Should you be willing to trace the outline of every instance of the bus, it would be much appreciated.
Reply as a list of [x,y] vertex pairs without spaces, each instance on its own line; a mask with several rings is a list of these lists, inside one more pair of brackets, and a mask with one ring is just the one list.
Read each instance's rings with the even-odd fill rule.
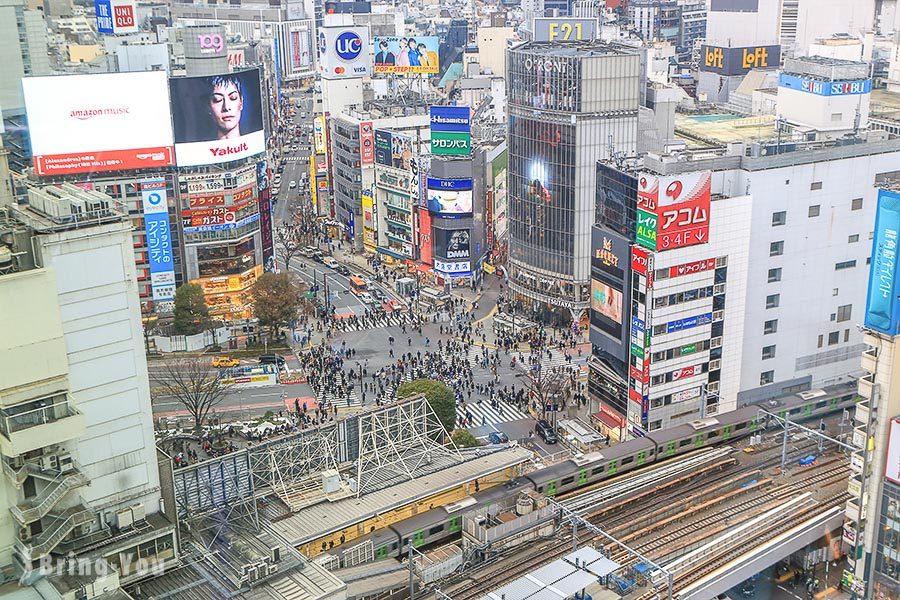
[[354,276],[349,278],[350,288],[353,293],[358,295],[363,293],[367,291],[367,284],[363,279],[359,277]]

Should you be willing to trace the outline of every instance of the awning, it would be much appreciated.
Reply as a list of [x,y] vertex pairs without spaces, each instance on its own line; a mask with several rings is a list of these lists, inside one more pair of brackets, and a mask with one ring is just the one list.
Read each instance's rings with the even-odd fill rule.
[[606,413],[602,412],[597,412],[592,415],[593,419],[597,420],[605,425],[609,428],[614,429],[618,429],[622,427],[622,426],[618,420],[612,416]]

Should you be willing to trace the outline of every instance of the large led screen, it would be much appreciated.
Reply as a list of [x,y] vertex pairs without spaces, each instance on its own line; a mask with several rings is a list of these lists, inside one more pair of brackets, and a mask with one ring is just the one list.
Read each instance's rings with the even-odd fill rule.
[[178,166],[194,166],[221,163],[238,160],[261,153],[265,151],[259,71],[254,69],[206,77],[170,78],[176,158]]
[[165,167],[175,164],[166,72],[160,71],[38,77],[22,79],[35,170],[37,175],[44,176],[90,172]]

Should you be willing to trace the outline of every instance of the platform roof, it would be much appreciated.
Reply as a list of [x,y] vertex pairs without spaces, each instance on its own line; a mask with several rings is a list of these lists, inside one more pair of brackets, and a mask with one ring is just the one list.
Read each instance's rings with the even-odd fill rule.
[[482,597],[481,600],[565,600],[598,580],[599,577],[607,575],[621,566],[590,547],[584,547],[562,558],[547,564],[525,575]]
[[262,509],[266,527],[296,547],[325,535],[347,528],[367,519],[453,488],[464,483],[528,461],[533,457],[531,451],[520,447],[511,447],[491,452],[479,454],[449,468],[360,496],[312,505],[283,518],[284,507],[277,503],[272,503]]

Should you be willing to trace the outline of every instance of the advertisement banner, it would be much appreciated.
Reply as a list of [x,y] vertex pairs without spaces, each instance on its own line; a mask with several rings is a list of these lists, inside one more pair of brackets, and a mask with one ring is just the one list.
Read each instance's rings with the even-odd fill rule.
[[306,28],[292,28],[289,33],[290,37],[290,53],[291,64],[294,70],[300,70],[308,68],[312,66],[312,57],[310,43],[310,31]]
[[638,184],[637,241],[652,250],[664,251],[708,242],[709,234],[709,216],[711,196],[711,173],[706,171],[662,178],[648,174],[640,176]]
[[434,270],[451,276],[468,276],[471,272],[471,266],[470,262],[447,262],[436,259],[434,261]]
[[469,155],[471,152],[471,137],[469,133],[439,132],[432,131],[431,136],[431,154],[443,156],[449,155]]
[[373,123],[369,121],[359,123],[360,147],[360,156],[361,164],[366,165],[373,164],[375,160],[375,145]]
[[706,313],[673,321],[666,323],[666,333],[671,333],[685,330],[700,326],[707,325],[712,323],[712,313]]
[[675,266],[669,267],[669,277],[672,278],[708,271],[714,270],[716,262],[714,258],[704,260],[696,261]]
[[377,244],[376,237],[377,222],[375,212],[374,200],[370,192],[364,191],[361,196],[361,201],[363,217],[363,242],[367,249],[374,252]]
[[900,318],[900,285],[897,274],[898,260],[897,261],[898,239],[900,235],[900,194],[883,189],[879,190],[870,268],[865,319],[865,326],[889,335],[897,335]]
[[471,130],[471,109],[467,106],[431,106],[429,111],[431,132],[447,132],[464,133],[469,134]]
[[754,69],[776,69],[780,66],[781,50],[779,45],[771,45],[740,47],[727,47],[704,45],[701,48],[701,58],[699,70],[728,76],[743,75]]
[[434,228],[433,232],[434,240],[434,255],[440,258],[444,258],[449,260],[466,259],[470,258],[471,254],[470,239],[470,233],[468,229],[461,229],[447,230]]
[[432,220],[431,215],[425,207],[419,207],[418,211],[419,217],[418,237],[420,262],[427,265],[433,265],[432,228]]
[[206,77],[171,78],[169,82],[172,105],[176,157],[178,166],[196,166],[229,162],[249,157],[266,151],[263,127],[263,111],[259,69],[254,69]]
[[621,291],[595,279],[592,279],[591,304],[591,310],[621,325],[622,321],[623,301],[623,295]]
[[687,378],[702,374],[703,370],[703,365],[699,364],[675,370],[672,373],[672,381],[676,381]]
[[632,246],[631,269],[637,273],[646,276],[648,273],[648,252],[639,246]]
[[872,80],[838,81],[832,82],[816,80],[783,73],[779,77],[779,87],[789,89],[820,96],[837,96],[869,94],[872,90]]
[[473,181],[469,179],[440,179],[428,177],[427,182],[427,206],[430,211],[442,217],[461,217],[472,213],[473,207]]
[[596,38],[597,26],[597,18],[535,17],[534,22],[533,42],[571,42],[592,41]]
[[224,194],[218,194],[214,195],[205,195],[189,196],[188,199],[189,207],[192,209],[204,208],[214,206],[221,206],[225,204],[225,198]]
[[338,79],[363,77],[371,74],[369,31],[368,27],[341,27],[321,27],[318,34],[319,52],[319,71],[325,79]]
[[176,164],[165,71],[153,71],[38,77],[29,77],[22,80],[35,171],[38,176],[63,175],[77,173],[167,167]]
[[258,191],[258,208],[260,216],[260,230],[262,246],[262,253],[264,269],[268,272],[274,272],[276,267],[275,263],[274,240],[272,217],[271,191],[268,168],[266,161],[259,161],[256,166],[256,175]]
[[175,290],[175,279],[172,249],[173,236],[170,228],[165,178],[155,178],[141,181],[141,192],[147,242],[152,294],[154,302],[167,303],[156,307],[157,312],[170,309],[166,304],[174,300]]
[[439,62],[439,37],[421,36],[419,37],[374,37],[374,43],[375,59],[374,72],[388,74],[438,74],[440,69]]
[[315,153],[321,155],[327,154],[327,146],[325,130],[325,117],[322,115],[317,115],[313,121],[313,132]]
[[[375,164],[411,171],[413,156],[413,138],[390,130],[375,130],[374,136],[375,144]],[[408,194],[408,189],[403,191]]]
[[891,420],[889,435],[887,454],[885,466],[885,478],[897,484],[900,484],[900,419],[894,419]]
[[136,4],[133,0],[95,0],[95,13],[98,32],[108,35],[134,33],[138,31]]

